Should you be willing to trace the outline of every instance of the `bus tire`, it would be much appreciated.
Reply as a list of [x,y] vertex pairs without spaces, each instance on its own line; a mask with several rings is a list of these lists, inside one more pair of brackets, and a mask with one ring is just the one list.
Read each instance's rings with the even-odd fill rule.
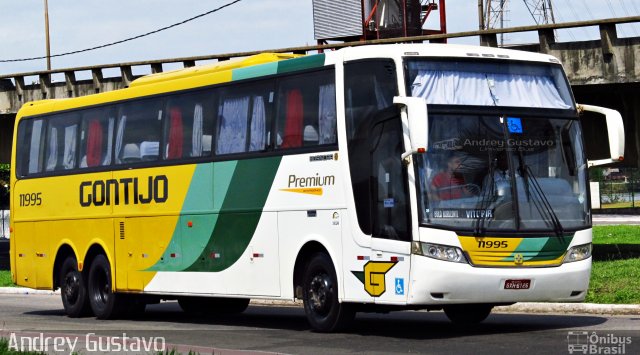
[[67,257],[61,266],[59,278],[60,282],[61,296],[62,301],[65,312],[70,318],[76,318],[91,315],[91,309],[89,301],[87,286],[83,274],[77,269],[77,260],[73,257]]
[[178,304],[184,312],[194,315],[225,315],[238,314],[244,312],[249,305],[250,299],[236,298],[222,298],[200,297],[194,297],[186,296],[178,298]]
[[303,301],[305,313],[308,321],[313,330],[319,332],[333,332],[347,328],[356,315],[352,305],[344,303],[340,303],[338,299],[338,284],[335,270],[332,262],[329,256],[325,253],[316,253],[310,260],[306,268],[303,279]]
[[113,292],[110,263],[104,254],[99,254],[94,259],[89,270],[88,290],[91,307],[95,316],[99,319],[114,319],[120,317],[128,305],[126,295],[120,294]]
[[463,304],[461,305],[450,305],[444,307],[444,311],[449,320],[455,324],[464,326],[477,324],[483,321],[488,317],[492,310],[493,306],[484,304]]

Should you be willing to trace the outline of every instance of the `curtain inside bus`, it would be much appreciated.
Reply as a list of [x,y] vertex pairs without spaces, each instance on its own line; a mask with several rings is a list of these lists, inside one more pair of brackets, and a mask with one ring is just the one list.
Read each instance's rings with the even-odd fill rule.
[[182,113],[179,107],[173,107],[169,110],[170,116],[170,123],[168,144],[167,151],[167,158],[172,159],[181,158],[183,153],[183,126]]
[[321,85],[319,91],[319,110],[318,114],[319,120],[319,144],[332,144],[336,142],[336,113],[335,90],[335,85],[333,84]]
[[253,100],[253,109],[251,121],[251,129],[250,144],[249,151],[258,151],[266,149],[266,112],[265,107],[264,100],[262,96],[255,96]]
[[302,130],[303,104],[302,95],[299,89],[292,89],[287,94],[286,115],[283,140],[281,147],[284,148],[302,147]]
[[573,108],[572,99],[562,72],[560,68],[544,65],[534,65],[518,63],[507,63],[503,64],[493,63],[458,62],[444,63],[422,60],[409,62],[409,74],[411,86],[411,95],[415,97],[424,97],[428,104],[493,106],[568,109]]
[[102,157],[103,133],[102,127],[98,119],[92,119],[89,125],[89,129],[87,141],[87,153],[86,162],[88,167],[98,166],[101,162]]

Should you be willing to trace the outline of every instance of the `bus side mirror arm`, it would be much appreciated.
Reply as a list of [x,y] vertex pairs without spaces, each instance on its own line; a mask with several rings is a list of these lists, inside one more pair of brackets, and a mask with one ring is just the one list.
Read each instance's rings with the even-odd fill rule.
[[605,116],[606,120],[608,137],[609,141],[610,159],[589,160],[587,164],[589,167],[619,162],[624,160],[625,139],[624,130],[624,126],[622,118],[619,112],[615,110],[596,106],[578,104],[577,107],[580,114],[583,112],[592,112],[601,114]]
[[407,119],[402,121],[408,123],[409,138],[411,146],[410,150],[405,152],[401,155],[402,161],[408,163],[407,158],[413,154],[422,154],[426,152],[428,144],[427,105],[425,99],[421,97],[413,97],[395,96],[393,99],[393,103],[405,107],[402,111],[402,117]]

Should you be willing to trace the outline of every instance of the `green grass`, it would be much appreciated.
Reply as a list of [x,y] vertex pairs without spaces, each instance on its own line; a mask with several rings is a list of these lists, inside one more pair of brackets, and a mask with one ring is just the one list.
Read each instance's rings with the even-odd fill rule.
[[601,208],[626,208],[639,207],[640,205],[640,201],[636,200],[634,204],[632,201],[625,202],[609,203],[605,203],[601,204]]
[[585,302],[592,303],[615,304],[640,304],[640,259],[629,259],[625,260],[603,261],[593,262],[591,281],[588,293]]
[[608,226],[593,226],[593,244],[640,244],[640,225],[612,225]]
[[13,283],[11,279],[11,275],[10,271],[6,270],[0,270],[0,287],[13,287],[17,286]]

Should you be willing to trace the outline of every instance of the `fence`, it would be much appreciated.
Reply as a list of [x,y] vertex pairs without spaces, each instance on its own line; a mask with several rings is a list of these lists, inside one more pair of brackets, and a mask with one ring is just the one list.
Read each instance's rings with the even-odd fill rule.
[[599,182],[600,195],[599,199],[602,208],[640,208],[640,169],[621,169],[615,176],[610,175],[609,178]]
[[6,238],[8,239],[10,234],[9,231],[9,221],[10,211],[8,210],[0,210],[0,215],[2,220],[1,224],[2,230],[0,237],[1,238]]

